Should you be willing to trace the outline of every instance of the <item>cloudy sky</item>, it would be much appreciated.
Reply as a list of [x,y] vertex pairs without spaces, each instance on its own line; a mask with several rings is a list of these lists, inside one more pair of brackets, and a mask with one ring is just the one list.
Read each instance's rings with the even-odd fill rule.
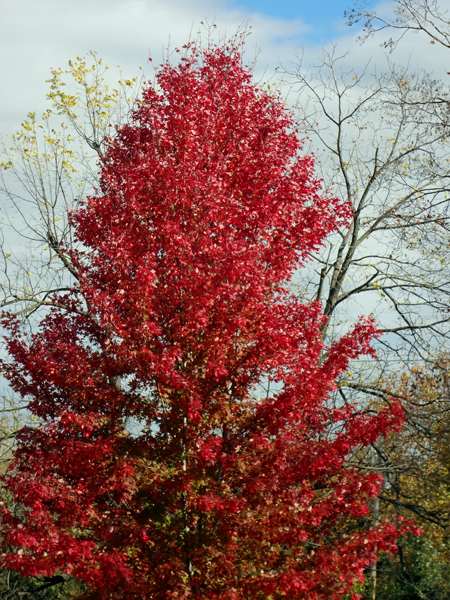
[[[240,0],[77,0],[0,0],[0,79],[1,83],[0,106],[0,133],[15,131],[28,111],[42,112],[45,108],[46,81],[51,67],[64,67],[70,59],[94,49],[110,65],[122,64],[125,74],[131,76],[137,73],[139,65],[145,67],[150,53],[156,62],[161,60],[162,50],[171,38],[171,46],[181,45],[201,27],[201,21],[216,22],[219,30],[231,34],[246,20],[252,28],[253,33],[248,43],[249,51],[261,50],[258,60],[258,68],[271,74],[278,63],[288,66],[301,52],[312,65],[319,56],[321,46],[336,42],[340,53],[350,49],[349,65],[359,67],[370,59],[373,65],[385,63],[384,53],[380,48],[381,37],[361,45],[356,42],[358,31],[345,25],[343,13],[354,5],[352,0]],[[423,38],[413,35],[405,39],[395,56],[396,62],[416,64],[435,72],[439,77],[446,77],[445,72],[449,70],[447,57],[440,47],[432,46]],[[373,1],[373,7],[380,12],[392,11],[392,2]]]

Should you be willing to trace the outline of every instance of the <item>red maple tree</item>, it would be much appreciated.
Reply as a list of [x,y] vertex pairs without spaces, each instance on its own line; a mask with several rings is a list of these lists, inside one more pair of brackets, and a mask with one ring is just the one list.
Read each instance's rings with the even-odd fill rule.
[[298,130],[280,98],[252,84],[250,71],[243,66],[239,45],[230,44],[201,51],[191,44],[177,66],[164,65],[136,108],[131,122],[118,131],[101,162],[101,189],[71,216],[84,252],[71,256],[81,282],[42,321],[38,333],[26,337],[15,319],[5,316],[11,360],[2,365],[14,390],[30,400],[29,408],[41,424],[22,430],[13,464],[4,480],[8,500],[3,505],[3,557],[8,567],[27,575],[65,573],[84,580],[94,598],[307,599],[342,598],[361,575],[376,549],[391,549],[399,532],[392,526],[351,533],[345,522],[368,514],[367,501],[379,491],[379,480],[374,474],[362,474],[346,464],[353,448],[373,442],[400,418],[396,406],[375,416],[360,413],[355,406],[331,406],[329,399],[337,378],[360,353],[371,353],[370,340],[377,330],[371,321],[362,321],[347,335],[326,349],[320,330],[324,322],[320,303],[303,303],[290,290],[291,277],[328,234],[347,221],[350,206],[321,192],[310,156],[302,156]]

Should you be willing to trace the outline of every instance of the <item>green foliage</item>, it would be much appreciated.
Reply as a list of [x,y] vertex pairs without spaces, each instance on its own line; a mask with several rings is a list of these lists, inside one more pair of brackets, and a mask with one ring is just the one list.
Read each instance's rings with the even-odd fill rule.
[[[447,558],[450,547],[449,540],[433,542],[431,538],[423,535],[419,537],[409,536],[403,543],[397,556],[381,555],[377,570],[377,579],[376,600],[447,600],[450,596],[450,570]],[[372,585],[369,577],[367,577],[366,588],[363,596],[364,600],[372,600]]]

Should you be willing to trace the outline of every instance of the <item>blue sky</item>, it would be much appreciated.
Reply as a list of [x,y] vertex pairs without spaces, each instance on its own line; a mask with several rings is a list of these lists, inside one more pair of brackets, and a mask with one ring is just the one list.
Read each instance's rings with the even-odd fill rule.
[[309,0],[281,0],[277,2],[276,0],[229,0],[228,5],[254,13],[261,13],[268,16],[291,20],[292,19],[300,19],[305,22],[312,25],[319,30],[325,30],[329,28],[331,24],[340,22],[344,24],[344,20],[343,15],[345,10],[351,8],[354,3],[350,0],[316,0],[316,2]]
[[228,6],[253,14],[261,14],[271,18],[282,19],[289,21],[300,20],[309,27],[302,35],[303,40],[312,43],[324,44],[350,32],[343,14],[354,6],[354,0],[307,0],[282,0],[278,1],[274,0],[228,0]]
[[278,2],[271,0],[233,0],[232,4],[236,6],[244,6],[254,12],[262,12],[267,15],[285,18],[301,17],[309,19],[313,22],[324,17],[324,11],[326,11],[326,15],[337,18],[341,16],[345,9],[351,4],[351,0],[344,1],[334,0],[321,0],[315,3],[310,1],[300,0],[285,0]]

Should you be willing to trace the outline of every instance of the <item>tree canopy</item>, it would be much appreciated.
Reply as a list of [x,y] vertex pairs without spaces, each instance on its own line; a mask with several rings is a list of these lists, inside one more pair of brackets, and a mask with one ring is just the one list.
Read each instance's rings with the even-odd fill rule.
[[368,516],[370,499],[379,493],[380,476],[354,468],[348,460],[355,449],[372,443],[401,422],[402,410],[395,402],[373,415],[350,403],[330,403],[330,394],[351,360],[363,353],[373,353],[369,343],[378,332],[372,320],[360,320],[350,332],[326,347],[322,333],[325,322],[320,302],[302,302],[291,292],[292,275],[333,231],[349,222],[352,207],[322,191],[310,156],[304,154],[294,119],[279,97],[254,85],[237,41],[203,50],[189,43],[176,65],[165,63],[145,89],[128,122],[103,141],[98,190],[74,208],[70,218],[78,248],[54,247],[69,263],[76,284],[54,295],[37,331],[28,335],[14,315],[4,317],[10,357],[2,366],[14,391],[26,399],[37,424],[21,430],[15,457],[3,482],[6,490],[2,521],[5,564],[25,575],[76,577],[86,583],[91,598],[207,598],[211,599],[278,598],[339,598],[351,593],[377,550],[393,550],[401,528],[385,522],[376,528],[346,527],[347,523]]

